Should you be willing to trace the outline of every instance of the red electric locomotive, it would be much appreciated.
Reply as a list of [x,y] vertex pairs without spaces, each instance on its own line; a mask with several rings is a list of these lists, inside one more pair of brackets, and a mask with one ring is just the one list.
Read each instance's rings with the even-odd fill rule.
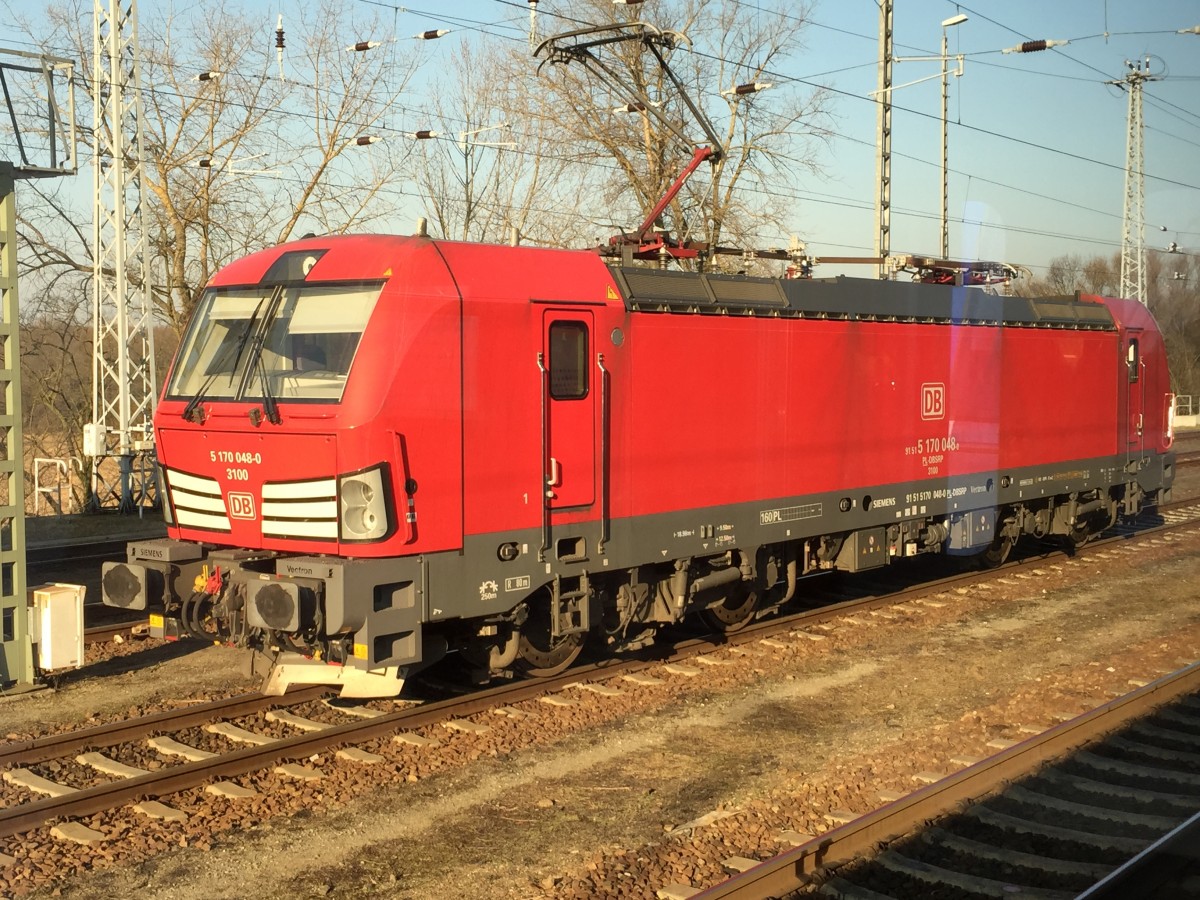
[[254,254],[218,272],[197,307],[160,400],[155,425],[168,539],[130,543],[126,561],[104,566],[103,599],[112,606],[151,610],[153,628],[168,636],[199,634],[273,655],[272,690],[300,681],[342,685],[344,695],[385,696],[399,691],[404,675],[455,651],[474,665],[544,674],[565,668],[591,633],[617,651],[651,640],[655,627],[698,612],[715,627],[733,629],[794,597],[800,576],[821,569],[866,570],[921,553],[977,554],[996,564],[1022,535],[1061,535],[1076,542],[1167,497],[1174,473],[1169,382],[1161,335],[1143,305],[1121,299],[1000,297],[978,288],[848,279],[795,280],[693,273],[608,264],[592,252],[454,243],[419,236],[314,237]]

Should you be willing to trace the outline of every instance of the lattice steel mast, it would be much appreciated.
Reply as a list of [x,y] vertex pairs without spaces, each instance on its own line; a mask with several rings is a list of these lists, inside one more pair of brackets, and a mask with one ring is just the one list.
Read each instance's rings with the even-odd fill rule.
[[874,253],[879,259],[878,278],[886,278],[890,275],[887,258],[890,254],[891,222],[892,95],[893,67],[894,58],[893,45],[894,0],[878,0],[880,12],[879,31],[879,60],[877,97],[877,147],[875,223]]
[[1142,62],[1126,62],[1129,71],[1121,82],[1110,82],[1126,86],[1129,94],[1124,206],[1120,282],[1120,295],[1146,304],[1146,267],[1144,233],[1145,218],[1144,203],[1144,171],[1142,89],[1144,82],[1159,79],[1149,73],[1149,59]]
[[93,329],[93,420],[85,429],[85,451],[93,460],[91,507],[117,506],[124,512],[156,503],[152,422],[156,394],[146,203],[142,175],[144,161],[136,0],[94,0],[93,82],[95,91]]
[[[0,689],[13,682],[23,686],[32,685],[36,674],[26,592],[25,477],[21,377],[19,280],[17,269],[17,223],[16,186],[21,180],[72,175],[76,173],[76,134],[73,86],[74,62],[0,47],[0,114],[12,125],[0,147],[0,517],[5,525],[0,547]],[[35,75],[44,86],[45,120],[23,129],[19,120],[24,114],[15,103],[8,76]],[[66,109],[62,109],[56,97],[56,75],[66,91]],[[17,160],[4,158],[15,145]]]

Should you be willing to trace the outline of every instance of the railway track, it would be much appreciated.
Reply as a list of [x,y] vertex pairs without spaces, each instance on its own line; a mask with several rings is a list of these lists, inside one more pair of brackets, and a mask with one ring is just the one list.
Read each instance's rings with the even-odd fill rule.
[[[1121,525],[1098,540],[1109,540],[1127,538],[1156,529],[1168,529],[1185,526],[1189,521],[1200,521],[1200,504],[1190,500],[1164,505],[1155,519],[1144,524]],[[147,619],[107,622],[85,628],[84,639],[86,644],[104,643],[119,635],[125,637],[145,632],[148,627]],[[914,574],[900,570],[912,567],[894,567],[882,573],[882,580],[876,579],[882,590],[888,592],[894,591],[896,587],[887,585],[892,581],[909,582],[914,581]],[[1060,548],[1052,547],[1048,549],[1034,549],[1027,551],[1026,556],[1032,554],[1042,559],[1065,555]],[[1200,449],[1190,454],[1180,454],[1181,465],[1186,458],[1200,463]],[[106,608],[90,604],[84,609]],[[860,575],[858,579],[862,581],[865,577]],[[109,547],[108,543],[99,546]]]
[[21,766],[64,757],[89,747],[108,747],[130,740],[140,739],[164,728],[181,729],[204,724],[211,721],[255,714],[264,711],[319,699],[326,691],[314,688],[292,691],[284,697],[270,697],[257,693],[241,695],[193,705],[178,711],[156,713],[136,718],[29,740],[8,743],[0,746],[0,768]]
[[[158,751],[162,757],[177,757],[189,750],[197,750],[197,756],[213,756],[207,751],[180,743],[169,736],[256,716],[266,718],[288,708],[317,700],[328,691],[312,687],[290,692],[284,697],[245,694],[103,725],[0,745],[0,768],[4,782],[25,792],[22,802],[0,808],[0,838],[38,827],[58,815],[83,816],[136,798],[141,795],[134,789],[133,767],[119,758],[138,753],[141,746],[166,748]],[[109,789],[115,789],[116,804],[96,801]],[[65,812],[54,812],[60,805]],[[118,778],[111,782],[105,776]]]
[[1200,464],[1200,450],[1194,450],[1185,452],[1178,452],[1176,456],[1176,466],[1188,466]]
[[1195,838],[1200,809],[1200,778],[1196,748],[1200,740],[1200,664],[1192,664],[1081,716],[1072,719],[922,789],[804,843],[695,896],[709,900],[815,895],[856,900],[935,896],[939,898],[1022,897],[1053,900],[1147,896],[1145,873],[1157,869],[1155,860]]
[[[257,786],[262,793],[287,788],[285,780],[318,777],[340,749],[359,759],[371,759],[368,750],[496,721],[496,714],[526,700],[552,699],[582,685],[595,685],[597,693],[622,686],[621,678],[641,674],[653,667],[706,656],[728,664],[741,647],[761,641],[813,646],[803,639],[822,633],[816,626],[880,609],[887,618],[917,619],[925,610],[918,598],[964,588],[977,581],[1021,575],[1063,559],[1063,551],[1046,549],[1000,569],[965,573],[930,581],[922,567],[894,567],[894,571],[921,583],[905,585],[888,579],[810,579],[804,586],[816,608],[764,619],[733,635],[704,639],[682,638],[672,647],[637,657],[575,668],[552,680],[503,684],[474,694],[410,706],[366,719],[349,719],[350,712],[323,708],[315,695],[254,700],[263,705],[234,714],[199,708],[114,725],[104,735],[95,730],[33,741],[21,748],[4,748],[0,768],[9,773],[25,768],[46,781],[58,779],[73,790],[54,797],[6,780],[0,783],[0,840],[42,843],[51,839],[46,831],[24,836],[50,825],[55,838],[89,841],[96,833],[73,830],[86,822],[111,832],[100,840],[119,844],[140,827],[111,823],[137,821],[164,810],[146,802],[151,798],[185,807],[204,820],[214,813],[199,810],[197,803],[224,816],[240,816],[237,797],[196,799],[201,793],[230,789],[230,782]],[[1078,555],[1101,553],[1134,537],[1149,538],[1194,524],[1200,505],[1167,510],[1153,529],[1112,535],[1084,546]],[[162,753],[148,745],[149,738],[163,738],[204,751],[202,759],[184,760],[168,741],[171,752]],[[203,729],[224,723],[224,734],[247,732],[264,740],[250,745]],[[295,724],[276,714],[285,706],[310,724]],[[418,748],[419,759],[435,759],[438,751]],[[381,750],[394,768],[396,757]]]
[[[763,619],[732,635],[680,639],[669,651],[655,650],[633,657],[576,667],[552,679],[505,683],[469,695],[419,704],[366,718],[350,718],[351,709],[321,712],[319,718],[279,716],[280,706],[318,708],[319,687],[281,698],[254,696],[235,699],[229,707],[218,702],[0,748],[0,762],[11,800],[0,811],[0,837],[12,836],[57,821],[76,819],[151,797],[160,797],[252,772],[305,760],[317,754],[436,726],[449,727],[472,716],[586,684],[616,684],[651,667],[719,653],[756,642],[772,640],[842,618],[886,608],[905,608],[905,615],[920,614],[905,602],[979,582],[1037,569],[1062,550],[1032,556],[998,569],[965,573],[912,585],[884,585],[878,594],[861,595],[872,586],[855,580],[845,585],[813,579],[808,587],[815,608]],[[1200,511],[1200,505],[1164,513],[1177,521],[1159,526],[1153,533],[1192,525]],[[1102,552],[1109,544],[1129,539],[1117,534],[1085,546],[1083,553]],[[850,587],[857,596],[838,600],[842,587]],[[29,793],[18,802],[11,801],[14,789]],[[184,754],[188,747],[201,751],[188,760]],[[63,773],[65,783],[54,782],[55,773]],[[202,746],[188,745],[199,736]]]
[[33,567],[50,567],[68,557],[72,563],[94,564],[98,570],[102,562],[125,557],[127,541],[135,538],[99,538],[69,543],[47,543],[28,546],[26,553],[27,564]]
[[148,633],[149,625],[148,619],[137,619],[139,620],[109,623],[87,627],[84,632],[84,644],[93,644],[109,642],[118,636],[125,637]]

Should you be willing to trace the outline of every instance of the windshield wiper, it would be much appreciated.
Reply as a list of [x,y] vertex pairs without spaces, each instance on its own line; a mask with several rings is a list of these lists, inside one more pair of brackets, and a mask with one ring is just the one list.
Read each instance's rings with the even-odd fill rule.
[[186,421],[193,421],[202,425],[205,417],[200,405],[207,395],[208,390],[221,371],[219,369],[209,375],[195,395],[191,398],[180,416]]
[[[250,350],[250,360],[243,373],[235,395],[240,401],[244,396],[251,380],[257,362],[261,362],[261,355],[271,327],[276,316],[284,290],[284,285],[279,285],[274,288],[269,298],[263,298],[268,303],[253,337]],[[241,356],[241,350],[239,350],[239,361]],[[256,318],[258,312],[256,308]]]
[[229,373],[231,384],[251,334],[255,329],[262,308],[268,297],[262,297],[239,335],[236,346],[228,349],[221,359],[214,362],[214,369],[185,407],[181,415],[185,421],[192,421],[202,424],[204,420],[203,412],[199,407],[216,378],[223,373],[225,361],[232,351],[235,355]]
[[233,361],[229,374],[231,383],[241,361],[244,350],[250,335],[255,329],[261,309],[267,298],[265,297],[260,299],[250,319],[240,335],[236,349],[236,355]]
[[257,360],[257,366],[260,378],[264,411],[267,419],[272,424],[280,425],[281,419],[278,410],[278,405],[270,389],[269,378],[265,365],[260,354]]

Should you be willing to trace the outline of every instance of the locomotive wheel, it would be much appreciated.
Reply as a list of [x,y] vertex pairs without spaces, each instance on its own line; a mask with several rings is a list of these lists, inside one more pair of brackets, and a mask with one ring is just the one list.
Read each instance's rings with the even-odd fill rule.
[[979,557],[985,567],[992,568],[998,567],[1004,564],[1010,554],[1015,542],[1012,538],[1002,535],[997,537],[989,547]]
[[720,604],[701,610],[698,615],[702,622],[709,628],[715,631],[726,633],[739,631],[752,621],[757,607],[757,593],[743,588],[731,591]]
[[517,668],[531,677],[551,677],[567,669],[579,656],[583,648],[585,634],[579,633],[561,636],[556,639],[551,636],[549,603],[534,602],[530,607],[529,616],[521,627],[518,648]]
[[1091,531],[1087,524],[1077,524],[1066,537],[1069,548],[1077,549],[1083,546],[1091,537]]

